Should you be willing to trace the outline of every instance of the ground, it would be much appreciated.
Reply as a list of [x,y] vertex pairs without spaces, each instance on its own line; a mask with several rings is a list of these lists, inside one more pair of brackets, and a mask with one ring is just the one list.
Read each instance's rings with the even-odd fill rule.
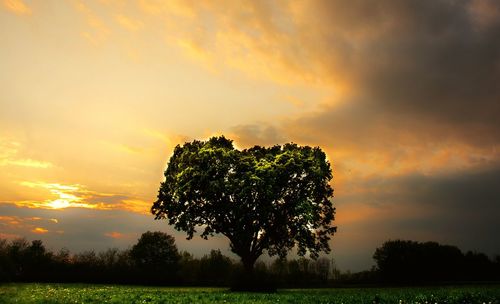
[[356,303],[419,303],[423,304],[437,303],[456,304],[481,303],[500,304],[500,285],[445,287],[407,288],[346,288],[324,289],[284,289],[272,294],[260,293],[234,293],[222,288],[194,288],[130,286],[75,284],[8,284],[0,286],[0,303],[184,303],[188,304],[197,303],[341,303],[345,304]]

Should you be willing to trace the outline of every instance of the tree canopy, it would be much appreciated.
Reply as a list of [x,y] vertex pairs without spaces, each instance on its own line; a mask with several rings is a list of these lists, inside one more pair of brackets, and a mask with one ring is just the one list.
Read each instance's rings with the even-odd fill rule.
[[175,244],[175,239],[171,235],[158,231],[154,232],[148,231],[143,233],[136,244],[132,248],[130,252],[130,256],[137,266],[147,269],[153,269],[158,270],[160,269],[174,271],[177,263],[179,259],[179,255],[177,247]]
[[474,279],[481,277],[486,278],[494,275],[488,268],[492,264],[486,255],[468,252],[465,256],[458,247],[440,244],[436,242],[421,242],[406,240],[391,240],[386,242],[375,251],[373,257],[377,264],[377,268],[382,280],[391,282],[406,283],[432,282]]
[[251,270],[256,259],[266,251],[270,255],[285,257],[290,249],[297,245],[297,253],[302,256],[309,252],[314,259],[321,251],[329,252],[330,248],[328,242],[337,229],[333,224],[335,210],[331,201],[333,190],[329,183],[332,178],[331,168],[324,152],[318,147],[301,146],[291,143],[269,147],[256,146],[242,150],[235,149],[231,140],[221,136],[204,141],[197,140],[176,146],[165,171],[165,181],[161,183],[157,200],[153,205],[151,210],[156,219],[165,219],[178,230],[186,232],[189,240],[201,228],[201,236],[206,239],[215,234],[222,234],[230,240],[230,250],[240,256],[245,267]]

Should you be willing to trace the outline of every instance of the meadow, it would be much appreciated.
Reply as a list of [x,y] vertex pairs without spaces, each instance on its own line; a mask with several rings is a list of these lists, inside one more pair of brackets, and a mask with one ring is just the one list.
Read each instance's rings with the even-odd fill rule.
[[371,288],[302,289],[286,289],[280,290],[276,293],[241,293],[231,292],[224,288],[156,287],[105,285],[75,284],[33,284],[7,284],[0,286],[0,303],[184,303],[188,304],[195,303],[340,303],[346,304],[357,303],[419,303],[423,304],[440,303],[452,304],[485,303],[496,304],[500,303],[500,285],[478,286],[443,287]]

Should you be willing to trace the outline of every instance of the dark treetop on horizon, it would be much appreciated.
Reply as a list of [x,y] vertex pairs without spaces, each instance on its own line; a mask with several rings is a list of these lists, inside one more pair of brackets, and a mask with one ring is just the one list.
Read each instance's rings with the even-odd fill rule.
[[222,234],[230,240],[230,249],[239,256],[246,270],[251,272],[256,259],[266,251],[270,255],[286,256],[288,251],[297,245],[299,255],[304,256],[308,251],[314,259],[321,251],[329,252],[330,248],[328,242],[337,229],[333,224],[335,210],[331,201],[333,190],[329,183],[332,177],[331,167],[324,152],[318,147],[301,146],[291,143],[282,146],[264,147],[256,146],[241,151],[234,148],[232,141],[222,136],[213,137],[206,141],[195,140],[176,147],[165,172],[165,180],[160,187],[157,201],[153,205],[151,210],[156,219],[166,219],[178,230],[186,231],[189,239],[195,234],[197,226],[203,228],[202,237],[206,239],[215,234]]

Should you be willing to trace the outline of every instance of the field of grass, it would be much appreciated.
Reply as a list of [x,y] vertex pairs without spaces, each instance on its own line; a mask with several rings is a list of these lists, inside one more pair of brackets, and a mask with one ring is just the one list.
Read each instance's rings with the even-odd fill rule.
[[285,289],[273,294],[259,293],[235,293],[219,288],[189,288],[100,285],[72,284],[8,284],[0,286],[0,303],[184,303],[188,304],[195,303],[342,303],[346,304],[355,303],[415,303],[426,304],[443,303],[450,304],[483,303],[500,304],[500,286],[485,286],[418,288],[376,288],[322,289]]

